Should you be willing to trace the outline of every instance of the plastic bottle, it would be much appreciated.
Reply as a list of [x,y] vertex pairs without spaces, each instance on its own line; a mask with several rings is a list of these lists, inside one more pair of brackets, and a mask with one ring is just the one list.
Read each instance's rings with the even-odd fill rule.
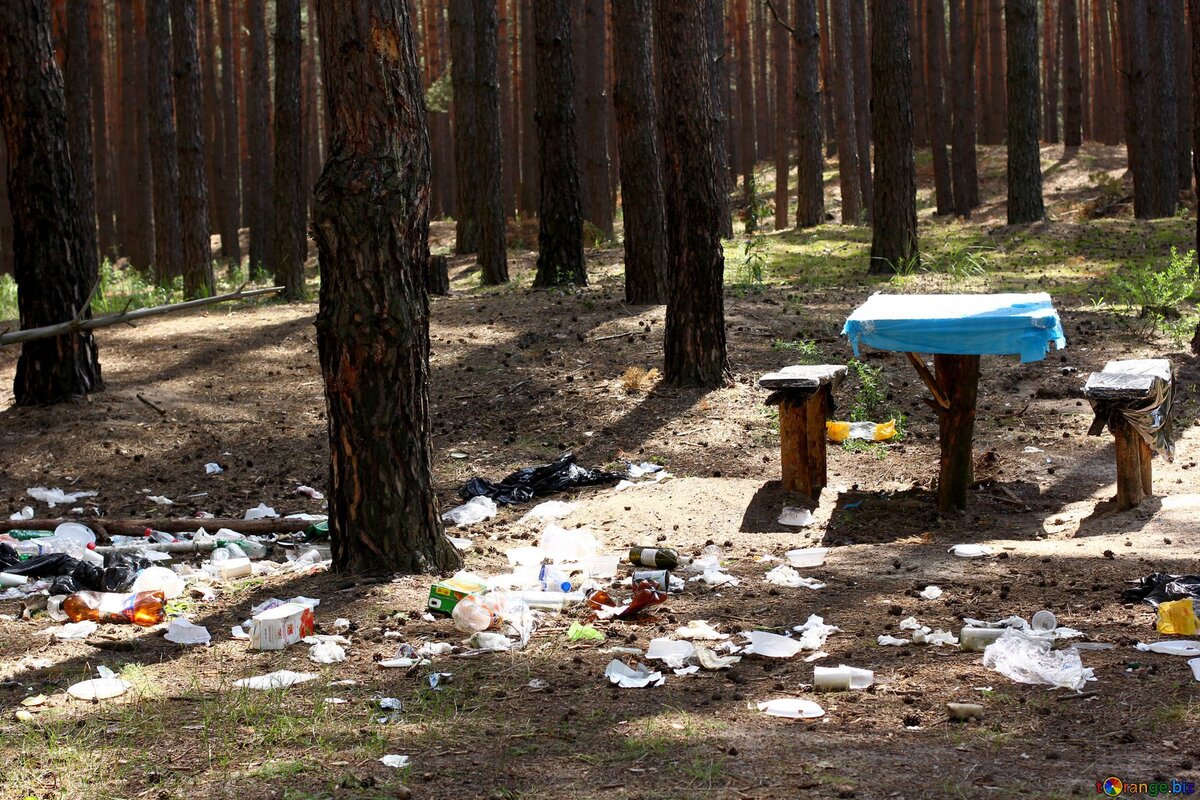
[[82,591],[69,596],[62,603],[62,609],[73,623],[88,620],[100,622],[127,623],[148,627],[163,622],[165,597],[162,592],[144,592],[129,594]]
[[459,601],[454,607],[451,615],[456,628],[464,633],[471,634],[484,631],[496,625],[500,620],[493,610],[473,596],[467,596]]
[[223,549],[228,553],[230,558],[248,558],[247,554],[239,544],[233,541],[229,541],[224,544]]
[[515,591],[502,593],[507,600],[523,602],[531,608],[536,609],[558,611],[571,604],[583,602],[585,598],[582,592],[542,591]]
[[630,549],[626,559],[628,563],[659,569],[676,570],[682,565],[690,564],[692,559],[680,555],[676,550],[669,548],[659,548],[635,546]]
[[84,550],[78,555],[79,560],[88,562],[98,566],[104,565],[104,556],[97,551],[95,542],[88,544]]
[[169,543],[177,541],[176,537],[168,532],[158,531],[148,528],[145,531],[146,538],[152,541],[160,543]]
[[570,592],[572,588],[572,584],[568,575],[560,569],[552,565],[542,565],[539,572],[539,580],[545,590],[566,592]]
[[53,536],[53,532],[46,530],[12,530],[7,533],[12,538],[19,541],[26,541],[36,539],[43,539]]

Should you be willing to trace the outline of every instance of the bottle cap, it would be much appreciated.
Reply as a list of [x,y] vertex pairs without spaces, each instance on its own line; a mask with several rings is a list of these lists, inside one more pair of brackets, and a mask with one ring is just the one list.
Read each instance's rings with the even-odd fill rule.
[[88,542],[86,546],[87,550],[95,550],[96,546],[95,542]]
[[148,527],[144,529],[143,536],[146,537],[150,537],[152,534],[152,529]]

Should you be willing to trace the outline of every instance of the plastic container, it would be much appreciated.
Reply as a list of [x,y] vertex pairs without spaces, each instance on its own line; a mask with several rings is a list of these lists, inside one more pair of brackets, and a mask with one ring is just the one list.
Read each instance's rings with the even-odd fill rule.
[[502,593],[507,600],[523,602],[531,608],[536,609],[559,611],[567,606],[584,602],[586,596],[581,592],[539,591],[516,591]]
[[69,596],[62,602],[62,609],[73,622],[88,620],[99,622],[126,623],[147,627],[163,622],[164,618],[163,606],[165,599],[161,592],[124,593],[107,593],[91,591],[82,591]]
[[220,561],[215,561],[216,571],[219,578],[226,580],[249,576],[252,572],[252,564],[249,558],[235,558],[227,557]]
[[185,586],[183,580],[171,570],[161,567],[152,566],[141,571],[130,588],[131,592],[159,591],[163,593],[165,599],[170,600],[182,596]]
[[487,630],[497,624],[499,620],[493,611],[473,596],[469,596],[457,602],[452,612],[452,617],[455,627],[464,633],[472,634]]
[[813,548],[799,549],[788,551],[785,555],[792,567],[817,567],[823,564],[829,549],[822,547]]
[[620,554],[600,554],[593,556],[581,558],[576,562],[581,570],[591,577],[596,578],[612,578],[616,576],[621,558]]
[[873,671],[842,665],[835,668],[818,666],[814,667],[814,676],[813,685],[815,690],[822,691],[840,691],[865,689],[871,686],[873,682]]
[[964,651],[983,651],[987,646],[1001,637],[1006,629],[1002,628],[984,628],[967,626],[960,631],[960,649]]
[[1048,633],[1054,631],[1057,627],[1057,620],[1054,614],[1047,610],[1042,610],[1035,613],[1031,620],[1031,627],[1035,632],[1044,633]]

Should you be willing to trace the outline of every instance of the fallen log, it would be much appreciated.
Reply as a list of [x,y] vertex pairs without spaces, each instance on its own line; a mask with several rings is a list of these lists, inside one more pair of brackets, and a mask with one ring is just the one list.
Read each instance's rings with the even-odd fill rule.
[[118,519],[98,518],[34,518],[23,520],[0,520],[0,532],[15,530],[54,530],[58,525],[69,522],[85,525],[99,535],[114,535],[141,536],[147,528],[170,533],[193,532],[202,527],[211,533],[223,527],[247,535],[263,535],[273,533],[294,533],[303,531],[312,525],[312,521],[286,518],[249,520],[234,518]]
[[177,303],[132,310],[88,319],[77,318],[66,322],[45,326],[21,330],[0,335],[0,347],[62,335],[81,330],[89,330],[124,323],[129,323],[134,320],[217,303],[244,299],[282,291],[286,287],[276,286],[245,291],[241,289],[231,293]]

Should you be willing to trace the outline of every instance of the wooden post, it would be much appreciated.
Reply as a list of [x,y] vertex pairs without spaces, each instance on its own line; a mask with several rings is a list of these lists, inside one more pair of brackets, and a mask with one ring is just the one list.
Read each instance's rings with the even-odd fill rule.
[[816,504],[826,483],[827,455],[825,429],[826,411],[830,402],[830,387],[825,385],[812,392],[792,392],[785,394],[779,405],[782,478],[784,490],[805,496]]
[[825,427],[826,413],[831,404],[831,393],[829,385],[823,385],[808,400],[806,404],[807,451],[806,452],[809,475],[810,498],[816,503],[822,490],[827,484],[827,448]]
[[941,450],[938,495],[938,510],[942,512],[965,509],[968,489],[973,480],[973,459],[972,448],[979,370],[979,355],[934,354],[934,367],[936,378],[949,407],[939,414],[939,437]]
[[1152,481],[1152,452],[1150,446],[1139,433],[1136,437],[1139,444],[1139,448],[1141,464],[1141,481],[1143,493],[1147,496],[1153,496]]
[[428,261],[427,284],[427,292],[432,295],[446,296],[450,294],[448,271],[448,257],[444,255],[430,255]]
[[1144,477],[1142,462],[1142,451],[1139,442],[1140,436],[1118,412],[1110,424],[1115,441],[1117,481],[1117,511],[1123,511],[1137,506],[1145,496],[1143,481]]

